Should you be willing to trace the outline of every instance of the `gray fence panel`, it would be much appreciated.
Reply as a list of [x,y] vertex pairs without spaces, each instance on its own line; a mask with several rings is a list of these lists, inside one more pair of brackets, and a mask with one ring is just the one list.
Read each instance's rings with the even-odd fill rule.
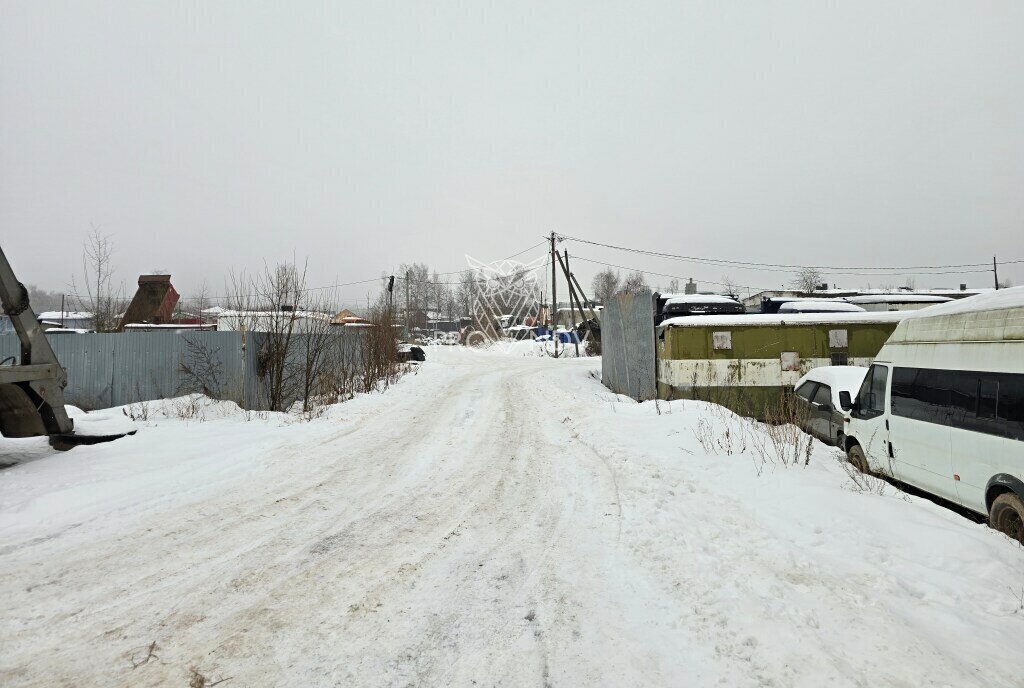
[[[194,392],[207,392],[214,396],[243,403],[242,389],[245,366],[241,344],[243,336],[238,332],[140,332],[106,335],[101,335],[112,338],[113,359],[115,363],[112,385],[114,405],[171,397]],[[204,374],[200,380],[183,372],[183,364],[199,367],[204,373],[215,369],[216,375]],[[69,366],[61,357],[62,365]],[[94,335],[79,335],[86,338]]]
[[614,392],[626,395],[639,401],[654,399],[656,395],[654,314],[652,294],[625,294],[614,296],[605,307],[601,315],[602,382]]
[[[262,333],[243,333],[236,331],[217,332],[157,332],[62,334],[47,336],[69,378],[65,394],[66,402],[87,409],[102,408],[199,392],[236,402],[247,409],[265,409],[267,404],[266,387],[260,376],[259,353],[267,335]],[[362,336],[357,332],[341,331],[336,339],[335,358],[347,367],[358,369],[362,348]],[[0,360],[12,356],[20,363],[20,342],[15,334],[0,335]],[[305,335],[294,335],[294,356],[300,357]],[[197,374],[188,374],[183,368],[197,369]]]

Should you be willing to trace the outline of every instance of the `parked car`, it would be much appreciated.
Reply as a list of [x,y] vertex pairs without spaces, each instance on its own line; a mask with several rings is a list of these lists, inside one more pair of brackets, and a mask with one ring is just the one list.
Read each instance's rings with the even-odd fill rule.
[[859,366],[821,366],[813,369],[801,378],[794,387],[796,402],[801,407],[798,416],[805,431],[823,441],[836,446],[842,446],[845,435],[845,414],[841,408],[840,397],[842,391],[853,395],[860,387],[868,368]]
[[841,405],[851,415],[844,442],[850,461],[864,472],[879,472],[988,517],[990,525],[1024,542],[1024,286],[945,303],[914,312],[900,323],[876,357],[855,397],[841,392]]

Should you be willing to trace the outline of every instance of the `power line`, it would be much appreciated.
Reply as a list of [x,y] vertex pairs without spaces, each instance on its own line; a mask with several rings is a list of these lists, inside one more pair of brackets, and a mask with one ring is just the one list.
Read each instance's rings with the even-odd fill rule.
[[[642,273],[645,274],[676,279],[692,279],[692,276],[683,276],[657,272],[619,265],[582,257],[578,255],[573,255],[572,259],[619,269]],[[733,287],[761,291],[765,291],[771,289],[764,287],[756,287],[748,285],[723,283],[704,279],[699,279],[700,282],[711,284],[724,287]]]
[[[741,261],[681,255],[604,243],[567,235],[558,235],[561,239],[617,250],[699,264],[730,268],[785,272],[802,269],[813,269],[839,275],[885,276],[961,274],[982,273],[993,271],[988,263],[888,267],[870,266],[819,266]],[[1024,260],[1000,261],[1004,265],[1024,263]],[[966,270],[953,270],[953,268],[982,268]]]

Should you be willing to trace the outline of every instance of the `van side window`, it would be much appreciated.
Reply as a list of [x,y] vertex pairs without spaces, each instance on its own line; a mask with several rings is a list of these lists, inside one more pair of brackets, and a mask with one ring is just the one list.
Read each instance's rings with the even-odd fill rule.
[[827,405],[831,406],[831,390],[830,386],[822,384],[818,388],[812,401],[820,405]]
[[999,380],[983,379],[978,382],[978,394],[977,417],[990,419],[996,417],[997,413]]
[[894,415],[981,433],[1024,441],[1024,374],[973,371],[905,368],[894,368],[891,406]]

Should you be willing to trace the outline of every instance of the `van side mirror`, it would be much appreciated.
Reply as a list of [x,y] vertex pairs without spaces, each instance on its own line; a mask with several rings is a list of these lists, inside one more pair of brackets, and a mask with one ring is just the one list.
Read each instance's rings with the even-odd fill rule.
[[853,409],[854,405],[849,391],[840,391],[839,396],[840,405],[843,411],[849,411]]

